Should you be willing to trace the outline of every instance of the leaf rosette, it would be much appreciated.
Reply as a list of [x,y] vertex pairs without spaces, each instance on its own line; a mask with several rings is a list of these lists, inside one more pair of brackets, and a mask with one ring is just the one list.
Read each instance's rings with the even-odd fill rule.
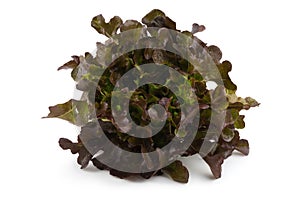
[[[73,154],[78,154],[78,163],[83,168],[87,167],[89,162],[99,169],[104,170],[109,170],[111,175],[121,178],[126,178],[132,176],[140,176],[144,178],[165,174],[176,181],[187,183],[189,175],[188,171],[179,158],[198,154],[208,164],[215,178],[221,177],[221,164],[236,150],[245,155],[249,154],[249,145],[247,140],[240,138],[238,130],[245,127],[244,116],[239,112],[260,105],[257,101],[250,97],[242,98],[236,95],[237,87],[230,78],[229,73],[232,69],[230,61],[222,61],[222,52],[216,45],[209,46],[194,35],[205,30],[203,25],[193,24],[192,32],[176,30],[176,23],[159,10],[155,9],[149,13],[139,22],[135,20],[128,20],[123,23],[122,18],[115,16],[107,23],[101,14],[92,19],[91,25],[97,32],[109,37],[105,43],[97,42],[97,50],[95,55],[88,53],[82,56],[73,56],[71,60],[58,69],[71,69],[71,75],[76,83],[76,87],[82,94],[80,99],[73,99],[61,104],[49,107],[50,111],[48,118],[57,117],[68,121],[80,127],[81,131],[78,137],[78,141],[74,143],[67,139],[61,138],[58,144],[64,149],[70,149]],[[208,82],[214,82],[216,87],[208,88]]]

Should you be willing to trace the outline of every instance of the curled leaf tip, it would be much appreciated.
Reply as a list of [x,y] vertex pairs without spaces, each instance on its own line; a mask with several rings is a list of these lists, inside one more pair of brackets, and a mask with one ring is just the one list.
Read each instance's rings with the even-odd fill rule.
[[189,178],[189,173],[186,167],[182,165],[182,162],[177,160],[166,167],[163,168],[162,171],[164,173],[171,177],[173,180],[182,183],[187,183]]
[[73,69],[79,65],[80,64],[80,60],[78,56],[72,56],[73,60],[68,61],[68,62],[61,66],[57,69],[58,71],[62,69]]
[[203,32],[206,28],[204,25],[200,25],[196,23],[195,22],[192,26],[192,30],[191,33],[194,34],[199,32]]
[[94,17],[91,22],[91,26],[99,33],[104,35],[108,37],[111,37],[117,33],[117,31],[121,25],[123,23],[121,18],[117,16],[112,17],[108,23],[106,23],[104,18],[101,13],[100,15]]
[[205,157],[204,158],[205,161],[209,166],[214,177],[217,179],[221,177],[222,167],[221,167],[224,161],[224,156],[221,154],[217,154],[212,156],[209,155]]
[[149,27],[157,27],[161,28],[163,27],[171,29],[176,30],[176,23],[168,17],[165,14],[165,13],[160,10],[156,9],[155,9],[150,12],[144,17],[142,19],[142,23],[143,23]]

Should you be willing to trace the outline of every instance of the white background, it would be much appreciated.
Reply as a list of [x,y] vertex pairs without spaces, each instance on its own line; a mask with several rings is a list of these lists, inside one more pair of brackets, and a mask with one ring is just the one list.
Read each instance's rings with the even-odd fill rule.
[[[128,199],[189,199],[254,199],[271,198],[299,199],[299,154],[300,148],[299,113],[299,81],[300,15],[298,1],[287,0],[283,1],[176,1],[155,0],[143,1],[117,1],[113,0],[97,1],[56,1],[13,0],[0,2],[0,49],[1,53],[0,72],[1,101],[0,120],[1,124],[0,159],[0,199],[7,199]],[[157,177],[144,181],[127,181],[110,176],[107,171],[98,171],[91,167],[81,171],[76,163],[76,156],[60,149],[57,142],[60,137],[76,139],[76,128],[62,120],[51,119],[41,120],[41,117],[48,114],[48,106],[64,102],[72,98],[74,84],[69,75],[70,71],[56,71],[57,67],[69,60],[71,56],[94,50],[96,41],[104,41],[90,26],[90,20],[101,12],[107,20],[117,14],[123,19],[140,19],[153,8],[160,8],[172,19],[177,22],[177,28],[190,30],[193,22],[206,25],[206,32],[196,34],[201,39],[209,44],[217,44],[223,52],[223,58],[231,61],[234,69],[230,74],[233,80],[238,86],[238,96],[253,96],[261,103],[260,107],[246,112],[246,129],[241,131],[241,137],[249,140],[251,147],[250,154],[247,158],[237,154],[224,161],[222,179],[214,180],[206,164],[196,157],[184,161],[190,172],[189,184],[182,184],[174,182],[165,177]]]

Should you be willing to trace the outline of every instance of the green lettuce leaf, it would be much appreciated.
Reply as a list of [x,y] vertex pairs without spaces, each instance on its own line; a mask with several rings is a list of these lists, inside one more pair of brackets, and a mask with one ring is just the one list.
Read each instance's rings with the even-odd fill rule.
[[50,106],[49,108],[50,112],[47,116],[42,118],[59,118],[67,121],[75,125],[81,126],[87,123],[89,114],[89,110],[88,105],[86,101],[80,101],[72,99],[62,104],[58,104],[54,106]]

